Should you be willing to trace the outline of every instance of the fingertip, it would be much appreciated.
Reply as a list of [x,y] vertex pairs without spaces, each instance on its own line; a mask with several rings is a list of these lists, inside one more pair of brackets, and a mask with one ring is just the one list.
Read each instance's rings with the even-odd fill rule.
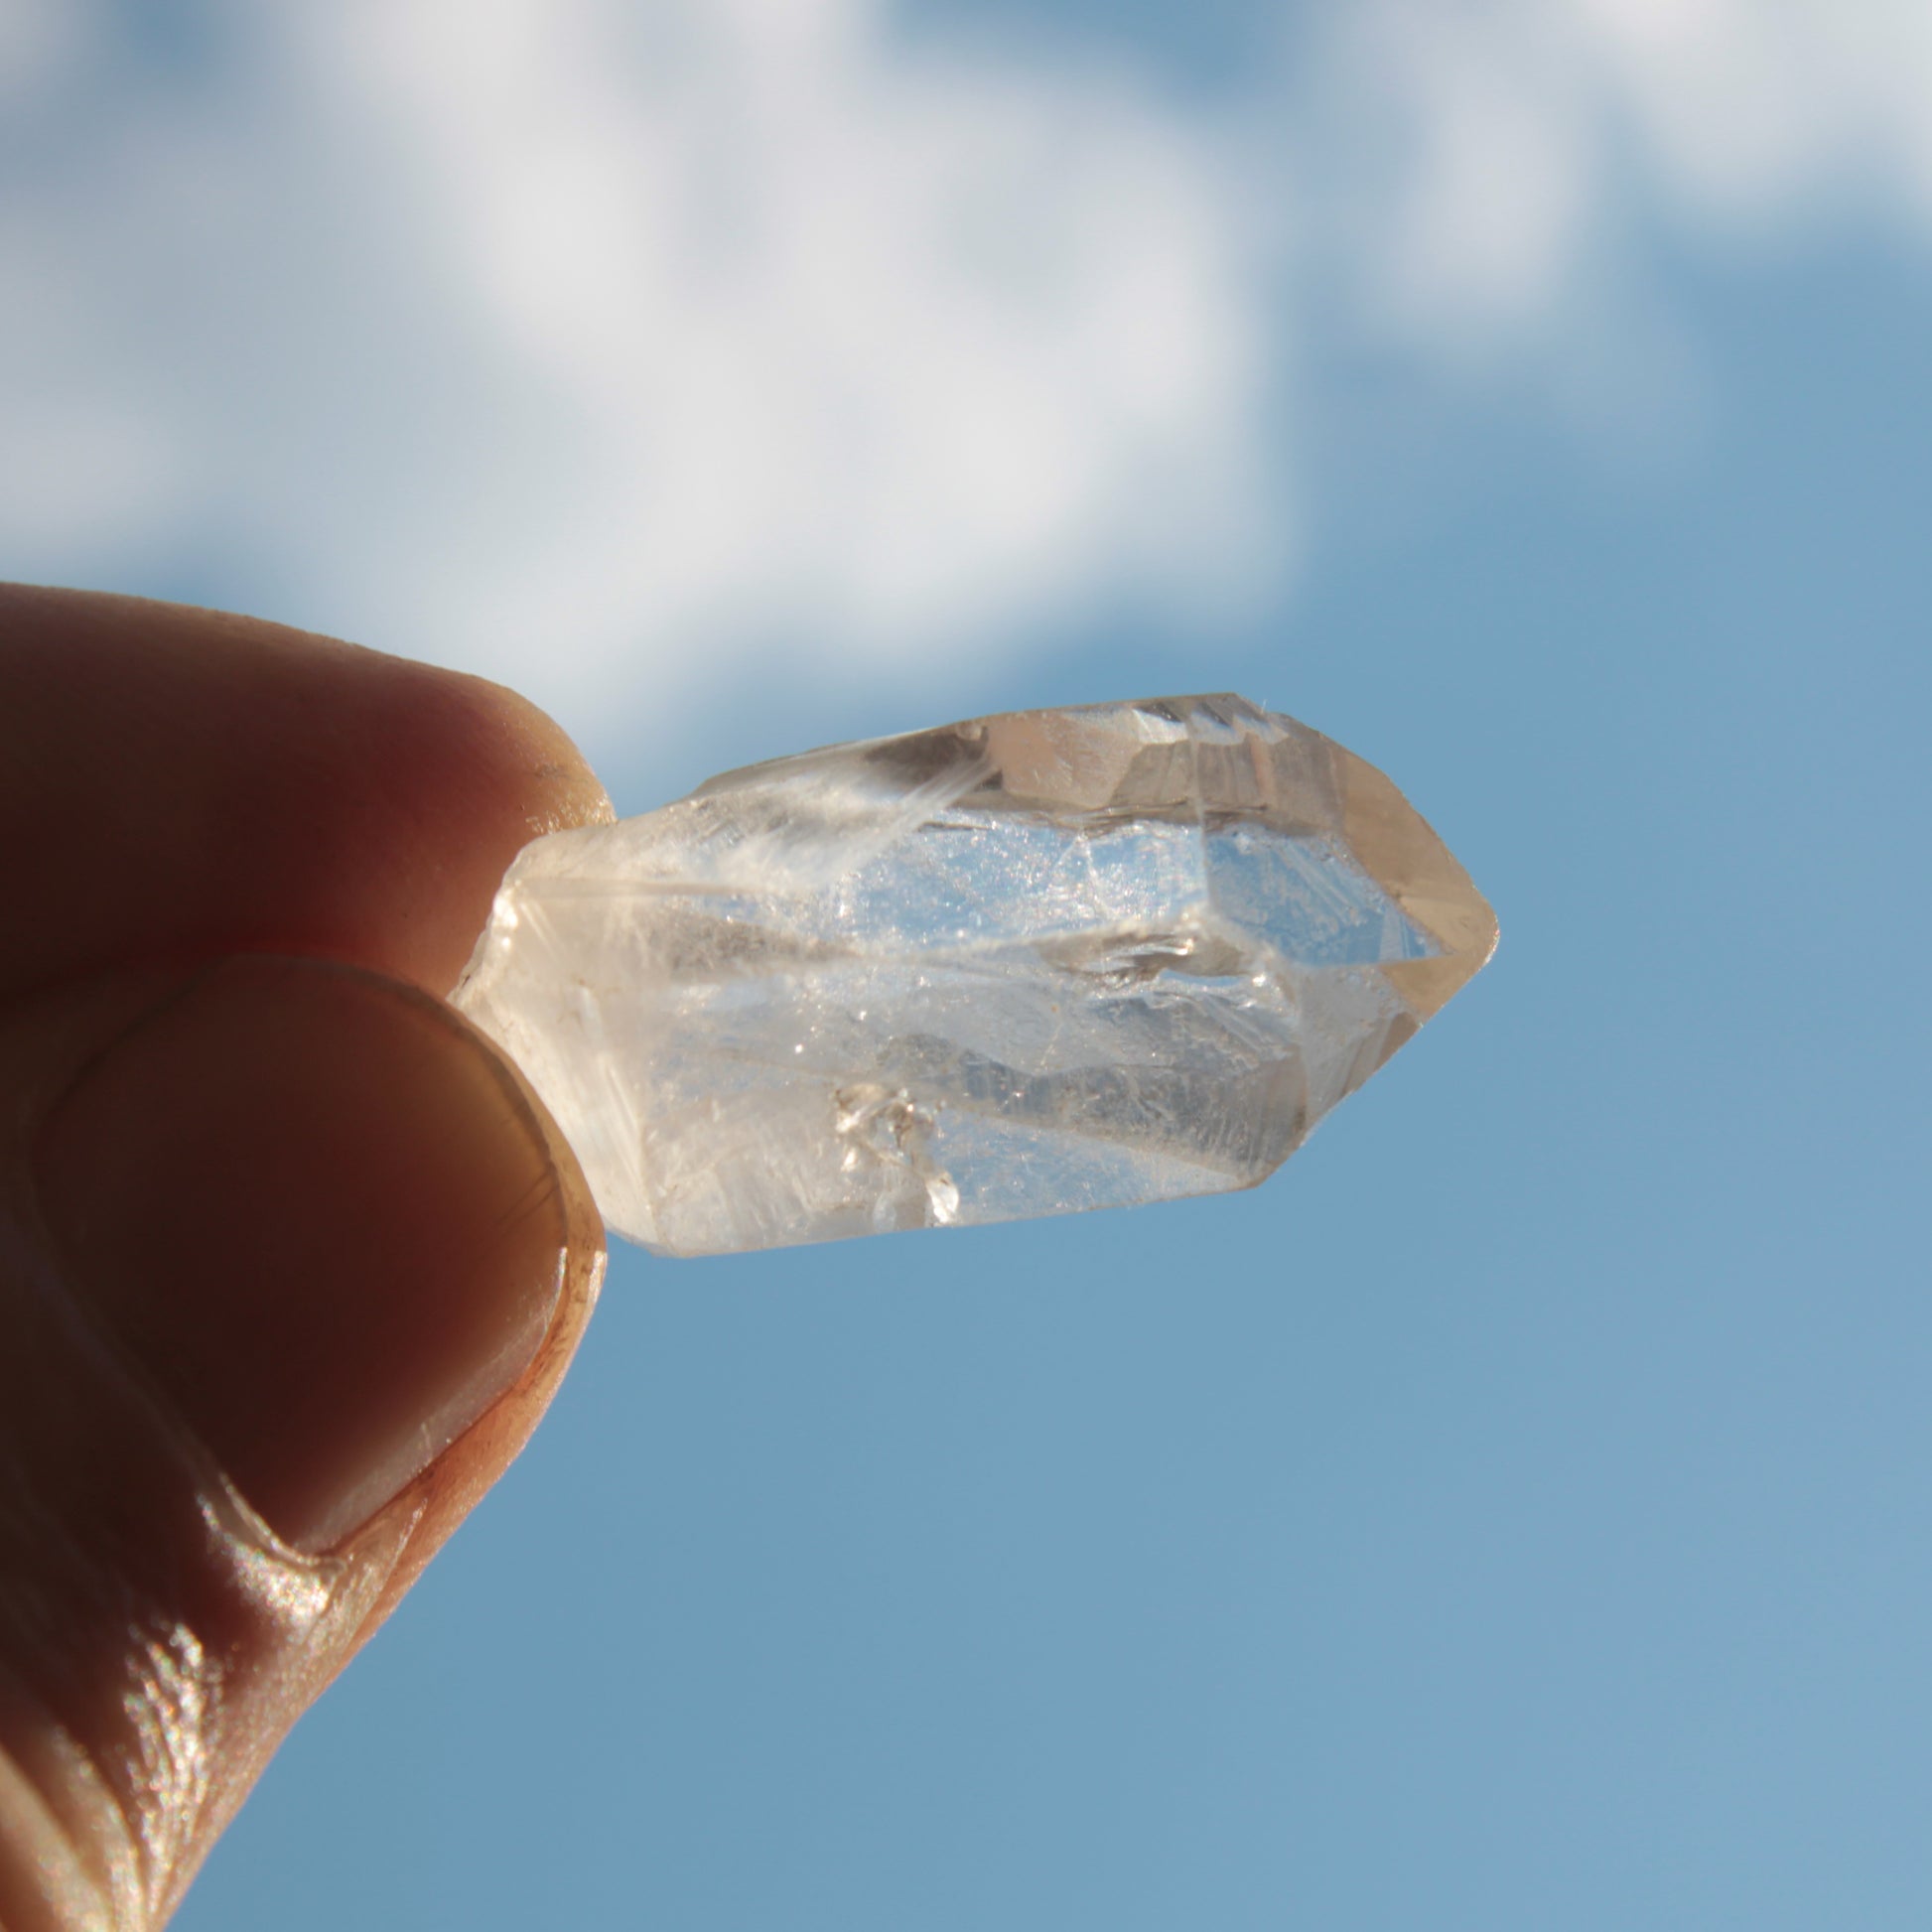
[[586,824],[609,822],[616,816],[610,795],[567,731],[549,714],[510,687],[469,674],[454,674],[472,692],[472,700],[496,734],[504,763],[504,775],[520,793],[526,829],[533,836]]
[[260,951],[334,956],[445,994],[463,969],[509,859],[534,835],[611,816],[609,797],[562,727],[519,695],[485,680],[241,616],[115,596],[0,585],[0,814],[37,830],[15,867],[11,920],[0,932],[0,993],[137,958]]
[[[371,1632],[527,1441],[580,1341],[601,1282],[602,1228],[577,1163],[519,1074],[453,1010],[410,987],[313,960],[240,959],[193,972],[151,967],[47,997],[0,1029],[0,1073],[18,1103],[0,1128],[0,1925],[54,1923],[90,1886],[114,1897],[113,1923],[158,1923],[283,1734]],[[207,1790],[185,1809],[177,1786],[144,1772],[143,1743],[158,1734],[201,1769]],[[37,1805],[4,1788],[11,1761]]]
[[345,805],[332,822],[335,845],[317,871],[326,897],[342,905],[347,956],[445,996],[462,975],[507,866],[524,844],[541,835],[614,817],[607,791],[562,726],[518,692],[481,677],[372,653],[375,661],[356,811]]
[[231,960],[198,977],[110,1045],[53,1110],[39,1145],[40,1201],[72,1292],[128,1348],[284,1543],[313,1552],[334,1547],[414,1482],[488,1411],[525,1383],[564,1312],[565,1284],[603,1237],[571,1154],[515,1072],[452,1010],[394,982],[311,961]]

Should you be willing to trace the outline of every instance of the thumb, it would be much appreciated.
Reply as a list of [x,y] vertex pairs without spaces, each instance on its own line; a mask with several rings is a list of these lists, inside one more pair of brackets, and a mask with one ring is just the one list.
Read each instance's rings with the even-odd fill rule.
[[593,1305],[602,1267],[601,1227],[574,1159],[517,1072],[451,1009],[397,980],[312,960],[236,957],[189,970],[129,970],[35,1001],[0,1030],[0,1924],[18,1932],[158,1925],[278,1742],[520,1447],[555,1387]]

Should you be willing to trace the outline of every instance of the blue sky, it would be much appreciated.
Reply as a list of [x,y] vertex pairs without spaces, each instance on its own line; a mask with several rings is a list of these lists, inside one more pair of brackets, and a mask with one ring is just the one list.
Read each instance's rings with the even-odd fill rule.
[[[1125,1214],[686,1264],[621,1253],[579,1368],[540,1438],[388,1629],[288,1745],[178,1921],[185,1927],[668,1925],[682,1932],[1044,1928],[1502,1932],[1920,1927],[1932,1896],[1932,1490],[1922,959],[1932,606],[1932,51],[1917,10],[1591,0],[1309,16],[1172,6],[841,8],[782,9],[552,8],[581,40],[526,44],[530,98],[483,62],[436,64],[439,8],[306,10],[251,36],[215,7],[172,56],[99,38],[9,58],[153,145],[143,181],[52,121],[17,114],[0,204],[59,299],[8,325],[21,448],[67,455],[40,491],[0,491],[6,568],[229,602],[522,678],[597,750],[621,806],[643,810],[727,763],[978,708],[1230,686],[1305,718],[1389,769],[1466,863],[1503,922],[1494,965],[1257,1193]],[[735,271],[639,242],[620,282],[578,285],[599,327],[518,306],[516,240],[420,225],[544,180],[546,114],[569,98],[593,139],[578,184],[629,157],[577,245],[642,232],[699,167],[746,238]],[[623,369],[623,325],[641,342],[726,344],[697,390]],[[643,559],[692,450],[729,445],[670,561]],[[724,410],[735,376],[772,412],[783,487],[750,486],[762,432]],[[285,220],[198,195],[257,154]],[[630,69],[586,61],[617,21],[683,50]],[[158,234],[150,309],[128,322],[124,248]],[[401,135],[435,95],[442,146],[418,176]],[[1105,340],[1122,292],[1141,295],[1144,338]],[[378,194],[343,139],[387,156]],[[384,250],[376,295],[339,294]]]

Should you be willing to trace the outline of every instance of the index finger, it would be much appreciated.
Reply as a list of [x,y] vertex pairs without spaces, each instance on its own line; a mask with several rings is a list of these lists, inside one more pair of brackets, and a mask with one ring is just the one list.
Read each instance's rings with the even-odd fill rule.
[[605,791],[559,726],[503,687],[320,636],[230,615],[122,597],[0,585],[0,822],[11,828],[7,919],[0,923],[0,996],[129,959],[257,951],[313,954],[355,963],[443,994],[460,974],[509,857],[535,834],[611,815]]

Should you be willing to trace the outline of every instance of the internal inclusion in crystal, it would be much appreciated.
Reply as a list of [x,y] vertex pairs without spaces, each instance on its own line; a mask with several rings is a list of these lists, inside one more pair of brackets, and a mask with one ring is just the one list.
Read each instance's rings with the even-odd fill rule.
[[571,1140],[609,1224],[654,1250],[691,1255],[1145,1202],[1255,1184],[1481,967],[1496,941],[1491,910],[1439,839],[1379,771],[1307,726],[1219,695],[1021,713],[803,755],[724,775],[657,813],[538,839],[514,861],[455,1001],[519,1063]]

